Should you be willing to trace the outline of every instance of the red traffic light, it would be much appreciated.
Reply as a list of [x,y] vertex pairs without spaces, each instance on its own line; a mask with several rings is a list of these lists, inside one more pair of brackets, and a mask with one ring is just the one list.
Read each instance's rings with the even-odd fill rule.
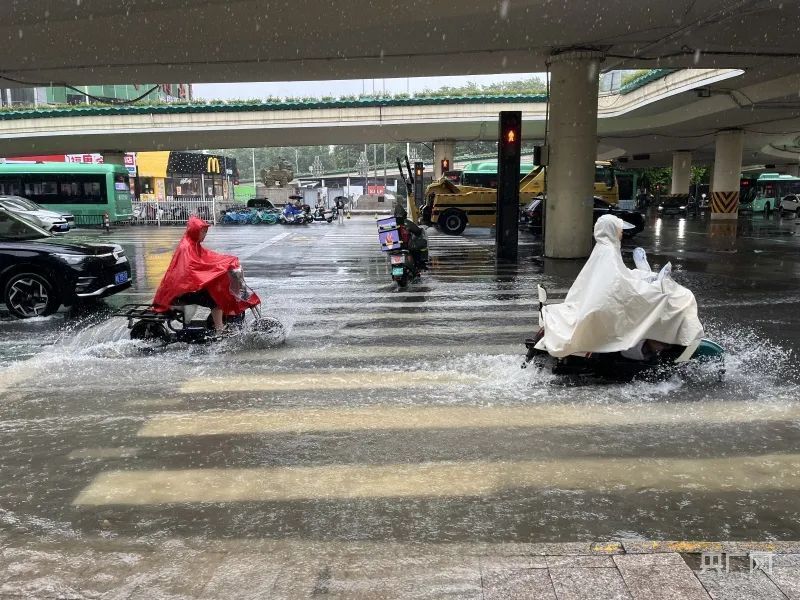
[[517,140],[517,133],[515,129],[509,129],[506,133],[505,137],[505,141],[508,143],[515,143]]

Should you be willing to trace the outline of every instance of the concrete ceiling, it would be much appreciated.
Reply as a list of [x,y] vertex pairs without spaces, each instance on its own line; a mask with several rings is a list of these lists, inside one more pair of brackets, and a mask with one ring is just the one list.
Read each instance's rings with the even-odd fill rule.
[[[542,71],[552,50],[575,46],[593,46],[610,54],[603,68],[636,68],[644,66],[731,67],[775,72],[795,68],[796,58],[717,55],[710,52],[799,52],[800,3],[795,0],[560,0],[461,0],[455,3],[414,0],[399,3],[359,0],[326,3],[315,0],[294,0],[280,3],[251,0],[98,0],[10,0],[0,4],[1,74],[27,82],[68,82],[73,84],[174,82],[268,81],[420,76]],[[684,47],[703,50],[698,54],[682,54]],[[634,56],[648,58],[668,56],[658,61],[624,58]]]

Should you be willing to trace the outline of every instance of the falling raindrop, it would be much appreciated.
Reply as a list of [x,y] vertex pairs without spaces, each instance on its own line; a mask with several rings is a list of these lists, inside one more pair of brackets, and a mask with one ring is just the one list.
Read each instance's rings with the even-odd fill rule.
[[507,19],[509,10],[510,0],[501,0],[499,7],[499,14],[500,18],[504,20]]
[[699,64],[701,53],[700,49],[699,48],[695,50],[693,59],[695,64]]

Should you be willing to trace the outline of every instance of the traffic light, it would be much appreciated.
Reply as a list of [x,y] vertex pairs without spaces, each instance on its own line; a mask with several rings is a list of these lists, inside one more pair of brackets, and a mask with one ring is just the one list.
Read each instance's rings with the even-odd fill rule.
[[516,262],[518,254],[518,232],[519,186],[521,147],[521,111],[501,111],[499,120],[497,197],[496,214],[496,258],[501,261]]
[[510,159],[515,156],[519,156],[521,148],[521,111],[502,111],[500,114],[501,136],[500,152],[501,158],[505,157]]
[[449,159],[445,158],[441,160],[441,171],[443,174],[449,171],[450,169],[450,163]]

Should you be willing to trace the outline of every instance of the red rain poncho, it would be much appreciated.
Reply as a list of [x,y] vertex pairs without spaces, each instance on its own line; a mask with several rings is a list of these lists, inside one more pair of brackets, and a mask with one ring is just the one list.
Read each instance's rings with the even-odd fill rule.
[[184,294],[206,289],[216,304],[225,314],[232,315],[238,314],[250,307],[260,304],[260,299],[253,291],[245,301],[237,297],[231,288],[231,277],[228,272],[241,267],[238,258],[230,255],[220,254],[202,247],[200,240],[201,232],[210,226],[207,222],[195,216],[191,216],[188,221],[186,231],[173,255],[171,262],[157,290],[153,303],[154,309],[158,312],[166,312],[177,298]]

